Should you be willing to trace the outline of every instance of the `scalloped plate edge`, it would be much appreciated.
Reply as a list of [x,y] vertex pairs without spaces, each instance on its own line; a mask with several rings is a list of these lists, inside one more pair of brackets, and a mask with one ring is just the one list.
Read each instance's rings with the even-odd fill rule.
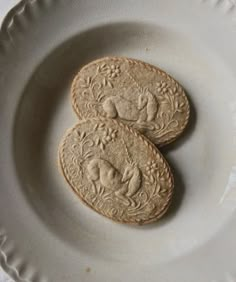
[[[17,256],[17,252],[15,248],[7,234],[7,232],[0,223],[0,265],[9,276],[17,282],[48,282],[48,280],[44,278],[35,270],[33,270],[29,263],[21,260],[19,264],[19,257]],[[15,18],[25,17],[25,11],[26,7],[30,9],[35,4],[43,3],[44,0],[20,0],[19,3],[14,6],[9,11],[4,18],[0,27],[0,48],[6,44],[11,43],[12,39],[10,33],[10,29],[14,28],[16,24]],[[231,19],[236,26],[236,0],[200,0],[199,3],[209,3],[211,7],[217,8],[225,14],[231,14]],[[228,273],[225,273],[224,276],[225,282],[232,282],[236,281],[235,277]],[[27,276],[30,278],[25,278],[22,276]],[[11,263],[9,258],[11,257]],[[217,280],[213,281],[217,282]]]
[[[17,282],[45,282],[49,281],[41,276],[38,271],[31,267],[29,263],[19,258],[17,251],[13,244],[8,236],[7,232],[0,222],[0,265],[5,272],[13,279]],[[9,30],[13,28],[16,24],[15,19],[18,17],[24,17],[26,7],[30,9],[34,3],[39,2],[38,0],[20,0],[18,4],[17,4],[11,8],[3,19],[0,28],[0,48],[1,44],[5,47],[4,45],[11,42],[11,36]],[[28,278],[25,277],[28,276]]]

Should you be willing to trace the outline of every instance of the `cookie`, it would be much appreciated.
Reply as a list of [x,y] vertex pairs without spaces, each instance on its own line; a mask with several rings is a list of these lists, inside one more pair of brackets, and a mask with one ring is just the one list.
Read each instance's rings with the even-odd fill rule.
[[154,143],[160,146],[167,144],[173,141],[184,131],[189,119],[189,104],[183,88],[173,78],[163,71],[149,64],[133,59],[114,57],[107,57],[92,62],[84,66],[75,77],[72,84],[72,106],[80,119],[100,116],[108,118],[117,119],[136,129]]
[[59,148],[59,162],[64,176],[71,187],[81,200],[88,206],[100,214],[120,223],[137,224],[143,224],[152,222],[160,218],[167,210],[170,204],[173,192],[173,178],[169,166],[161,154],[153,144],[135,130],[113,119],[101,119],[89,119],[81,121],[73,128],[68,131]]

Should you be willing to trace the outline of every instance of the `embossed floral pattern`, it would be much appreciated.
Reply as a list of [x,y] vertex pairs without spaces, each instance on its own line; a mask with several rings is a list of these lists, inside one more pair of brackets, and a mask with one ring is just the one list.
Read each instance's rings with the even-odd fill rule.
[[121,74],[120,66],[119,65],[111,64],[113,65],[102,64],[100,68],[101,75],[102,73],[104,76],[110,80],[117,77]]
[[71,147],[71,165],[69,168],[74,176],[75,177],[79,175],[79,174],[83,175],[83,165],[82,165],[85,160],[93,156],[91,150],[85,150],[85,146],[89,147],[93,146],[93,141],[89,139],[90,135],[83,131],[81,133],[79,130],[75,130],[77,131],[74,131],[73,139],[74,141],[72,146]]
[[[115,120],[99,118],[101,119],[89,119],[82,121],[68,133],[62,144],[60,151],[61,166],[69,183],[83,201],[89,204],[93,209],[106,216],[120,222],[129,222],[141,224],[147,221],[152,221],[158,218],[167,208],[172,195],[172,183],[170,171],[159,152],[153,148],[140,136],[134,134],[130,128],[121,126]],[[116,155],[120,154],[119,159]]]
[[[85,106],[89,111],[87,117],[93,116],[97,116],[98,114],[96,107],[103,99],[105,96],[104,91],[104,87],[112,88],[114,87],[113,82],[114,79],[118,77],[121,73],[120,65],[116,65],[112,64],[112,65],[103,64],[98,66],[94,75],[80,78],[79,81],[80,88],[83,89],[81,94],[85,100]],[[101,75],[102,79],[98,79]],[[91,101],[90,97],[94,97]]]
[[113,65],[103,64],[97,67],[97,74],[99,74],[103,76],[102,81],[102,86],[104,87],[108,86],[108,87],[112,88],[114,87],[113,82],[113,80],[120,76],[121,72],[120,66],[119,65],[111,64]]
[[180,127],[178,118],[175,117],[177,113],[181,114],[185,112],[186,110],[186,101],[182,96],[181,98],[178,90],[177,87],[171,87],[168,83],[164,81],[159,81],[161,82],[156,83],[156,89],[159,94],[158,98],[161,103],[166,107],[165,110],[160,110],[159,115],[158,123],[156,123],[155,128],[155,135],[161,138],[171,133],[176,130]]
[[74,81],[73,95],[73,104],[76,111],[82,118],[98,117],[99,116],[120,120],[144,134],[150,140],[157,144],[167,144],[174,140],[183,131],[187,124],[189,117],[189,105],[183,89],[175,80],[163,71],[142,62],[131,59],[121,58],[104,58],[88,64],[78,73],[77,77]]
[[164,94],[168,92],[168,88],[169,88],[168,84],[164,81],[160,81],[162,82],[158,82],[156,85],[157,87],[157,91],[160,93]]
[[180,103],[180,102],[176,100],[174,105],[175,107],[175,112],[177,112],[182,113],[184,110],[185,103],[183,102]]
[[80,79],[81,87],[85,89],[88,88],[90,88],[92,85],[92,81],[91,77],[85,77],[87,78],[82,78]]
[[157,163],[153,161],[149,161],[147,164],[146,169],[147,174],[150,175],[157,171],[158,167]]
[[145,167],[146,174],[145,172],[144,176],[145,180],[148,185],[152,185],[155,187],[153,191],[153,197],[157,196],[158,197],[164,197],[167,191],[164,187],[163,189],[163,184],[165,180],[164,177],[164,172],[163,167],[158,164],[157,162],[153,161],[148,161]]
[[102,131],[102,134],[95,139],[95,145],[98,146],[103,150],[105,149],[106,145],[115,140],[117,136],[117,130],[111,128],[107,128],[106,129],[105,124],[101,123],[99,124],[95,124],[94,129],[95,131],[98,130]]

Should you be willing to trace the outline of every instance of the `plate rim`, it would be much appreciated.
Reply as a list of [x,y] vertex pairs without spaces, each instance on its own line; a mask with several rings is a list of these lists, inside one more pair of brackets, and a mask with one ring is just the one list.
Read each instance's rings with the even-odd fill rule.
[[[31,10],[34,5],[38,5],[45,0],[18,0],[19,2],[12,7],[3,18],[2,22],[0,25],[0,50],[3,44],[3,50],[5,50],[4,45],[10,43],[11,39],[10,33],[10,29],[14,29],[17,24],[15,20],[19,16],[23,18],[27,15],[25,13],[26,7]],[[21,277],[21,266],[13,266],[8,260],[8,254],[3,250],[2,246],[8,242],[11,242],[11,240],[8,236],[7,231],[0,223],[0,265],[5,272],[13,279],[17,282],[45,282],[45,278],[39,273],[35,271],[30,279],[25,279]],[[232,12],[232,10],[236,11],[236,0],[221,0],[217,1],[205,0],[198,0],[199,4],[208,4],[212,8],[218,8],[224,13]],[[29,267],[32,273],[32,269],[28,263],[24,261],[23,265],[26,272]],[[225,276],[226,281],[232,281],[236,280],[236,277],[230,276]],[[17,252],[15,248],[13,248],[11,254],[13,257],[17,255]],[[223,3],[222,7],[219,8],[218,2]],[[231,20],[236,20],[236,18],[232,18]],[[56,1],[52,0],[50,1]]]
[[[30,279],[25,279],[21,277],[20,270],[20,266],[13,266],[9,261],[9,257],[2,247],[6,244],[12,240],[8,236],[7,230],[0,224],[0,265],[7,275],[11,278],[16,282],[41,282],[46,281],[39,273],[35,271]],[[3,49],[5,52],[4,44],[11,40],[10,36],[9,29],[14,27],[16,25],[15,21],[14,21],[16,17],[21,16],[25,17],[25,10],[27,6],[30,10],[33,4],[40,1],[38,0],[18,0],[19,2],[12,7],[6,14],[3,18],[2,22],[0,25],[0,49],[3,43]],[[11,254],[14,258],[17,254],[16,248],[13,248]],[[24,261],[23,263],[25,271],[30,267],[28,263]],[[32,273],[32,269],[31,270]]]

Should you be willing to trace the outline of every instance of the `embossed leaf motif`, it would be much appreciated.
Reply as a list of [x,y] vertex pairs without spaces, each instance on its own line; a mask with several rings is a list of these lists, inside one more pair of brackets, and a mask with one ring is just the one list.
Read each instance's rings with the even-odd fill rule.
[[174,106],[175,104],[175,110],[177,110],[179,106],[179,102],[177,101],[176,100]]
[[159,195],[161,187],[161,182],[166,179],[160,177],[164,174],[162,173],[164,173],[162,168],[155,162],[153,161],[149,161],[146,166],[146,172],[144,175],[145,181],[146,181],[148,185],[152,185],[155,187],[153,193],[152,197],[153,196]]
[[106,126],[105,125],[104,123],[95,123],[94,128],[93,128],[95,132],[97,129],[102,129]]
[[119,77],[121,73],[120,66],[118,65],[113,65],[115,64],[109,65],[104,63],[100,66],[97,67],[97,75],[99,74],[103,76],[102,81],[102,83],[101,83],[103,87],[108,87],[113,88],[114,86],[112,81],[118,77]]
[[186,103],[182,102],[179,104],[178,105],[177,109],[176,107],[176,112],[180,112],[180,113],[184,112],[184,108],[185,104]]
[[116,139],[117,135],[117,130],[115,130],[111,128],[105,128],[105,124],[95,124],[94,129],[96,131],[100,131],[101,133],[102,134],[96,137],[94,142],[95,146],[99,146],[101,150],[104,150],[107,144],[114,141]]
[[168,83],[162,81],[156,84],[157,90],[160,94],[158,98],[162,103],[167,105],[168,109],[167,111],[160,111],[159,117],[160,115],[159,123],[155,126],[156,131],[155,135],[159,137],[159,138],[164,136],[174,131],[178,128],[179,124],[178,120],[175,118],[175,114],[178,113],[182,113],[184,112],[185,102],[179,100],[179,95],[178,90],[176,87],[172,87],[172,89]]
[[[95,210],[102,214],[120,222],[129,223],[143,223],[152,221],[158,218],[166,209],[172,193],[172,184],[169,170],[159,152],[140,136],[134,134],[130,141],[132,132],[128,127],[124,127],[113,120],[105,119],[87,120],[82,121],[74,128],[68,134],[63,143],[63,146],[60,151],[61,164],[67,179],[76,192],[79,194],[80,198]],[[121,158],[116,158],[118,153]]]
[[73,142],[71,146],[71,159],[73,166],[74,164],[72,171],[74,175],[83,174],[83,165],[82,165],[84,161],[93,156],[92,151],[88,149],[89,147],[93,146],[93,141],[89,138],[91,134],[87,134],[83,131],[75,130],[73,136]]
[[91,77],[86,77],[88,78],[80,79],[79,83],[80,81],[80,86],[84,88],[88,88],[91,87],[92,80]]
[[105,143],[101,142],[100,145],[100,149],[103,150],[105,149]]
[[182,113],[184,110],[185,103],[179,101],[179,97],[177,92],[177,88],[175,87],[171,88],[166,82],[160,82],[156,84],[157,88],[157,91],[161,94],[159,97],[159,98],[163,103],[168,104],[171,110],[170,112],[170,109],[168,113],[169,115],[169,121],[173,120],[174,118],[175,113],[178,112]]
[[[120,75],[121,71],[120,72],[120,67],[117,65],[111,65],[103,64],[100,66],[98,66],[96,72],[94,76],[90,76],[80,79],[79,82],[80,87],[83,89],[82,94],[85,100],[86,99],[84,103],[86,108],[87,109],[88,109],[90,113],[88,113],[86,117],[90,117],[97,116],[98,114],[97,105],[100,104],[105,97],[106,95],[102,88],[106,87],[113,88],[114,86],[112,81]],[[100,82],[97,78],[100,75],[104,76]],[[90,97],[94,97],[91,101]]]
[[[85,100],[84,105],[85,103],[85,107],[88,111],[86,118],[87,117],[93,117],[98,115],[97,106],[103,99],[106,96],[102,88],[106,86],[113,87],[112,82],[105,76],[103,80],[100,83],[97,79],[97,77],[102,70],[103,69],[98,67],[96,72],[94,76],[90,76],[79,79],[79,83],[78,84],[83,90],[81,94]],[[91,97],[93,97],[92,101]]]
[[105,77],[104,77],[102,81],[103,86],[107,86],[107,81]]
[[110,80],[107,79],[109,78],[104,77],[102,81],[102,84],[104,87],[109,86],[111,88],[115,87],[114,86]]
[[[117,119],[138,130],[155,143],[164,145],[174,140],[184,129],[187,124],[189,117],[189,106],[183,89],[173,78],[163,71],[155,67],[133,59],[107,57],[90,63],[82,69],[74,80],[72,89],[73,93],[73,100],[74,108],[80,117],[84,118],[101,116],[107,118]],[[166,112],[167,114],[165,121],[161,121],[161,112]],[[86,81],[80,81],[81,77]],[[89,86],[89,88],[82,88]]]

